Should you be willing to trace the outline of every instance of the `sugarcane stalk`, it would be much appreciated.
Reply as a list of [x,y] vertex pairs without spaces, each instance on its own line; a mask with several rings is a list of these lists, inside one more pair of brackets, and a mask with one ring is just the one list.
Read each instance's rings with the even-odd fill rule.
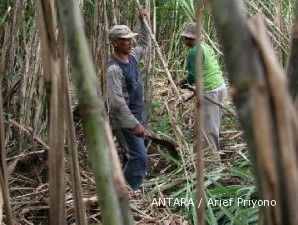
[[287,86],[283,69],[274,56],[274,51],[265,32],[265,26],[260,16],[253,27],[259,28],[255,34],[258,34],[256,39],[265,67],[269,89],[272,96],[273,110],[275,115],[276,133],[277,133],[276,137],[279,150],[277,153],[277,163],[281,182],[280,195],[281,195],[280,199],[286,212],[284,212],[283,216],[288,218],[290,224],[296,224],[298,221],[298,217],[296,213],[296,206],[298,202],[297,188],[298,184],[298,173],[297,156],[295,146],[295,138],[298,138],[293,131],[293,120],[297,120],[297,115],[291,113],[291,110],[293,103],[288,95]]
[[115,6],[116,8],[115,0],[111,0],[111,7],[112,21],[113,26],[114,25],[118,24],[117,21],[117,17],[116,10]]
[[[204,124],[204,114],[203,93],[204,89],[203,84],[203,79],[196,79],[196,84],[195,82],[196,88],[195,93],[196,97],[195,101],[194,128],[194,134],[195,138],[194,143],[196,154],[195,162],[196,172],[196,176],[197,202],[203,201],[204,197],[204,138],[204,134],[203,130]],[[201,78],[203,77],[202,56],[201,39],[202,33],[202,12],[203,6],[201,1],[196,1],[196,22],[198,26],[197,35],[197,43],[196,43],[198,47],[196,67],[197,68],[197,72],[196,76]],[[205,225],[205,204],[201,204],[196,210],[197,214],[197,221],[196,221],[198,225]]]
[[[0,94],[0,186],[1,196],[3,199],[4,206],[6,211],[7,223],[9,225],[13,225],[12,214],[12,212],[10,202],[9,184],[8,182],[7,169],[5,149],[5,132],[3,108],[2,97],[2,91]],[[6,44],[8,41],[8,32],[5,32],[4,39],[4,43],[0,60],[0,86],[2,90],[2,84],[5,72],[6,65],[7,61],[6,58],[7,50]],[[6,31],[8,31],[8,27],[6,27]]]
[[[15,6],[13,10],[12,20],[10,25],[11,27],[11,35],[9,39],[8,46],[8,50],[7,48],[8,53],[6,61],[6,70],[5,72],[7,76],[3,78],[5,78],[5,79],[9,78],[9,76],[13,74],[13,72],[15,64],[15,57],[17,49],[18,37],[18,32],[15,32],[19,29],[18,26],[19,23],[22,19],[22,15],[24,10],[25,1],[21,0],[17,0],[16,2],[15,0]],[[7,85],[9,84],[8,79],[6,83]]]
[[76,224],[81,225],[87,225],[87,218],[86,216],[81,185],[80,173],[78,156],[76,140],[75,128],[73,119],[73,115],[71,109],[71,101],[69,93],[69,80],[67,74],[67,66],[64,42],[62,31],[61,23],[58,23],[61,29],[59,35],[59,53],[60,57],[61,77],[62,86],[64,102],[65,114],[65,119],[67,130],[67,141],[69,148],[70,159],[71,169],[71,179],[74,199],[76,222]]
[[[275,120],[280,120],[279,116],[274,118],[275,113],[271,108],[271,97],[276,101],[275,97],[270,95],[272,91],[264,75],[267,71],[264,67],[257,48],[252,41],[251,35],[248,29],[247,22],[242,1],[234,0],[228,1],[210,0],[218,34],[223,47],[227,69],[229,73],[229,80],[231,85],[235,90],[233,97],[239,116],[240,121],[243,128],[248,147],[256,173],[259,189],[263,199],[272,199],[280,202],[279,190],[284,185],[277,182],[277,167],[276,163],[278,152],[287,149],[292,153],[292,140],[289,136],[289,143],[284,146],[281,145],[285,139],[285,135],[288,131],[287,122],[284,128],[280,127],[278,129],[284,129],[280,135],[281,140],[275,140],[280,132],[273,129],[280,124]],[[273,209],[264,208],[265,214],[265,224],[288,224],[287,215],[291,220],[295,221],[294,215],[290,212],[288,216],[286,212],[281,219],[281,209],[277,207]],[[288,168],[294,169],[291,164]],[[290,190],[292,196],[292,189],[287,189]],[[296,223],[288,223],[293,225]],[[287,221],[283,223],[280,221]],[[283,93],[277,93],[282,95]]]
[[94,62],[96,69],[96,73],[98,74],[100,66],[99,67],[100,57],[101,50],[100,52],[100,22],[101,24],[100,15],[100,6],[99,2],[95,5],[95,9],[94,16],[92,19],[92,34],[91,36],[92,42],[91,46]]
[[[145,110],[148,120],[150,120],[151,114],[151,105],[153,90],[153,86],[155,73],[154,69],[155,55],[156,54],[153,46],[151,45],[150,44],[148,51],[149,59],[146,63],[146,69],[147,75],[143,78],[145,90],[144,95]],[[148,11],[149,15],[150,15],[152,11],[153,17],[155,13],[153,12],[155,9],[154,1],[152,2],[152,6],[149,0],[146,0],[146,4],[145,7]],[[150,22],[150,27],[151,25],[153,34],[155,34],[155,28],[153,23],[154,19],[153,18]]]
[[102,47],[101,56],[101,83],[103,100],[106,108],[108,108],[107,89],[106,78],[107,64],[108,64],[107,60],[109,55],[111,51],[109,41],[108,34],[109,26],[108,22],[107,1],[105,0],[103,0],[101,4],[102,4],[102,6],[100,10],[101,13],[100,18],[101,16],[102,29],[101,31],[103,39],[104,39]]
[[54,14],[54,2],[44,1],[36,1],[36,5],[38,25],[43,52],[42,53],[44,78],[47,95],[50,94],[50,98],[46,100],[49,105],[49,116],[50,120],[49,127],[49,143],[50,147],[49,156],[49,178],[50,206],[50,220],[51,224],[62,225],[66,223],[65,208],[65,179],[64,150],[65,126],[63,96],[63,88],[60,75],[60,71],[56,35],[56,30],[57,26]]
[[[276,4],[275,13],[275,18],[274,16],[275,23],[278,28],[281,32],[278,35],[277,40],[278,38],[278,43],[282,43],[282,33],[286,32],[285,31],[285,27],[283,13],[283,1],[281,0],[275,0],[275,6]],[[279,58],[279,59],[283,66],[284,61],[283,50],[281,46],[280,46],[278,50]]]
[[113,177],[116,190],[120,206],[121,213],[123,220],[123,224],[126,225],[133,225],[134,221],[132,215],[130,211],[129,196],[127,187],[120,164],[120,161],[118,155],[117,150],[115,146],[112,133],[109,125],[108,122],[105,122],[104,126],[107,139],[110,151],[111,164],[113,172]]
[[[230,109],[224,106],[224,104],[211,98],[206,95],[203,95],[203,98],[208,101],[209,101],[214,104],[215,104],[224,110],[229,113],[233,116],[237,118],[238,117],[233,110]],[[185,101],[186,102],[193,98],[195,95],[196,97],[196,89],[191,86],[187,85],[185,85],[185,88],[193,92],[193,94],[183,101]]]
[[105,125],[105,111],[103,102],[99,99],[96,85],[97,83],[95,70],[93,65],[86,38],[83,29],[83,23],[81,13],[77,4],[72,0],[58,0],[59,8],[65,39],[68,45],[68,49],[70,56],[70,63],[74,77],[76,81],[76,85],[84,127],[85,134],[89,151],[91,156],[93,170],[96,183],[97,193],[100,199],[100,204],[102,212],[102,223],[106,225],[123,225],[119,202],[117,198],[117,193],[113,181],[112,170],[110,161],[109,150],[104,127]]
[[298,60],[297,62],[298,54],[298,1],[296,1],[295,6],[295,18],[293,22],[292,29],[292,41],[291,48],[288,61],[287,71],[289,90],[291,95],[294,100],[296,100],[298,91]]
[[[161,62],[167,77],[172,87],[176,94],[180,101],[181,99],[180,93],[169,71],[168,66],[162,54],[161,50],[157,41],[156,40],[155,36],[152,31],[149,25],[147,20],[144,18],[142,18],[142,22],[143,21],[153,43],[155,47],[155,49],[159,58]],[[140,6],[139,0],[135,0],[135,2],[138,8],[141,8],[141,4]]]
[[[262,199],[272,199],[280,203],[271,210],[265,207],[260,209],[260,224],[281,224],[281,206],[280,187],[276,162],[277,160],[277,151],[278,147],[273,137],[274,135],[274,122],[270,116],[271,112],[270,101],[270,84],[268,87],[264,87],[257,83],[252,86],[250,94],[252,99],[252,103],[251,107],[253,108],[252,114],[253,126],[253,131],[255,134],[255,140],[257,149],[255,150],[256,158],[255,164],[258,169],[257,173],[259,178]],[[254,28],[254,30],[250,29],[251,36],[259,36],[263,31],[259,29],[257,24],[251,23],[249,28]],[[266,90],[262,90],[263,87]]]
[[[5,144],[5,135],[4,118],[2,100],[2,94],[0,94],[0,145],[0,158],[1,156],[0,163],[0,182],[1,190],[3,198],[4,205],[6,212],[6,216],[7,224],[9,225],[13,225],[12,212],[10,202],[9,186],[6,160],[6,156],[5,149],[6,149]],[[0,81],[0,85],[1,87],[1,83]]]
[[46,107],[49,108],[50,103],[51,87],[51,63],[46,57],[50,55],[50,49],[54,49],[53,43],[52,43],[55,38],[52,33],[53,32],[48,32],[48,30],[54,31],[54,26],[53,21],[45,19],[51,17],[51,10],[49,2],[44,3],[43,1],[37,1],[35,2],[36,6],[36,10],[37,14],[36,13],[37,23],[38,29],[41,42],[42,60],[44,66],[43,67],[43,78],[44,82],[45,94]]
[[65,158],[64,151],[65,129],[65,119],[63,99],[63,85],[61,81],[61,76],[59,65],[57,61],[55,64],[56,69],[53,70],[52,83],[51,102],[50,109],[50,147],[51,149],[49,153],[50,169],[49,167],[50,173],[50,219],[52,224],[63,225],[66,223],[65,206]]

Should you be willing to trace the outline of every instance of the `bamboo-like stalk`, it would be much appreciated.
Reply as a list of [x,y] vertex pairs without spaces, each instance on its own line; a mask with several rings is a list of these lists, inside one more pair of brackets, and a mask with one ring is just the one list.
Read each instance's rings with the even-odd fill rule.
[[295,18],[293,22],[292,29],[292,41],[290,53],[288,61],[287,72],[287,74],[289,82],[288,81],[289,86],[289,90],[293,99],[296,100],[298,91],[298,60],[297,62],[298,54],[298,1],[296,1],[295,6]]
[[2,192],[0,189],[0,224],[3,223],[3,204],[4,204]]
[[[20,29],[18,28],[20,21],[21,21],[24,10],[25,1],[23,0],[17,0],[14,7],[10,27],[11,31],[10,32],[10,36],[9,40],[7,44],[8,44],[6,63],[6,71],[5,69],[6,74],[5,79],[9,78],[7,77],[13,74],[14,67],[15,61],[15,57],[18,44],[18,32],[16,32]],[[8,83],[9,85],[8,79],[6,83],[7,87],[5,88],[8,88]]]
[[[2,95],[2,91],[0,94],[0,186],[1,196],[3,200],[4,206],[6,210],[7,214],[7,222],[9,225],[13,225],[12,214],[10,202],[9,186],[8,182],[7,171],[6,157],[5,150],[5,136],[4,117],[3,112]],[[6,44],[8,41],[8,35],[7,37],[8,32],[6,32],[4,36],[4,44],[0,60],[0,87],[2,87],[2,83],[5,72],[6,63],[6,59],[7,49]],[[8,31],[8,27],[6,27],[6,31]]]
[[[276,164],[276,150],[275,141],[272,136],[272,131],[274,128],[272,122],[269,101],[270,96],[266,89],[260,91],[264,86],[263,82],[260,84],[256,82],[256,84],[252,86],[251,90],[252,106],[251,106],[254,110],[252,112],[252,117],[254,125],[255,140],[257,148],[256,155],[256,162],[258,170],[257,172],[260,178],[261,182],[261,190],[263,199],[271,199],[275,200],[279,203],[281,201],[279,192],[280,188],[278,182],[278,176]],[[281,224],[281,203],[278,206],[271,210],[264,208],[260,210],[263,215],[259,216],[265,221],[264,224]],[[255,23],[250,27],[256,27]],[[256,31],[257,35],[260,31]],[[267,162],[264,164],[265,160]]]
[[101,31],[100,22],[101,24],[100,15],[100,3],[98,2],[95,7],[95,11],[93,20],[92,21],[92,51],[94,62],[96,69],[97,75],[100,68],[101,57],[100,55],[102,51],[100,51],[100,39]]
[[12,212],[10,202],[9,186],[8,182],[7,167],[6,161],[5,146],[5,135],[4,118],[2,100],[2,94],[0,94],[0,144],[0,158],[1,156],[0,163],[0,183],[4,204],[6,211],[7,224],[9,225],[13,225]]
[[[33,99],[34,111],[35,109],[34,115],[32,119],[32,126],[34,130],[34,133],[38,134],[39,133],[42,126],[43,121],[41,119],[42,112],[43,106],[43,100],[42,102],[43,96],[43,84],[42,77],[38,75],[41,74],[41,57],[40,50],[41,50],[39,37],[38,39],[37,37],[38,41],[36,48],[36,56],[35,67],[33,73],[36,77],[35,85],[34,87],[36,91],[35,90]],[[36,35],[38,38],[38,33],[36,33]]]
[[102,20],[101,19],[102,26],[102,30],[101,31],[103,39],[103,44],[101,54],[102,54],[101,61],[101,83],[103,100],[106,108],[108,108],[107,99],[107,88],[106,81],[107,61],[109,55],[111,51],[109,43],[108,33],[109,27],[108,21],[107,2],[108,1],[104,0],[102,3],[102,9],[100,10],[101,14],[100,16]]
[[[155,37],[146,19],[143,19],[143,21],[147,30],[149,33],[151,40],[152,40],[155,47],[155,49],[160,60],[165,71],[167,77],[175,93],[179,99],[180,101],[181,99],[181,97],[178,89],[169,71],[168,66],[163,56],[160,48],[158,42],[157,42]],[[141,6],[139,2],[139,0],[135,0],[135,2],[138,8],[141,8]]]
[[293,104],[288,95],[287,91],[287,87],[283,70],[281,65],[280,67],[278,61],[274,56],[274,52],[272,48],[269,44],[269,39],[266,35],[265,31],[265,27],[260,18],[256,24],[258,28],[258,37],[256,41],[258,44],[265,67],[268,83],[268,87],[272,95],[273,109],[275,116],[275,120],[278,146],[279,150],[277,153],[277,164],[279,168],[280,184],[281,185],[280,192],[281,200],[283,207],[283,221],[287,218],[290,224],[297,224],[298,220],[298,216],[296,214],[296,206],[298,203],[297,186],[298,188],[298,173],[297,156],[295,148],[295,141],[298,137],[293,134],[293,128],[292,126],[293,120],[297,120],[297,116],[292,114],[290,109],[292,104]]
[[[279,30],[281,30],[284,34],[285,28],[285,27],[283,19],[283,1],[281,0],[275,0],[275,6],[276,4],[274,21]],[[282,48],[279,48],[278,50],[278,54],[280,62],[283,64],[283,61],[284,57]],[[281,33],[279,33],[277,38],[279,43],[282,43],[282,37]]]
[[9,38],[9,28],[8,24],[7,24],[4,30],[5,30],[5,31],[2,49],[1,48],[2,54],[1,52],[0,71],[1,76],[0,78],[2,83],[2,81],[4,76],[6,64],[7,45]]
[[[41,50],[43,66],[43,76],[45,92],[46,107],[49,107],[50,103],[51,85],[51,62],[45,58],[51,53],[49,53],[49,49],[51,49],[53,45],[49,43],[54,39],[53,34],[49,33],[47,33],[47,30],[54,30],[52,22],[46,21],[45,16],[46,18],[46,13],[49,13],[49,7],[47,3],[44,7],[44,5],[43,1],[36,1],[36,12],[37,12],[36,16],[39,34],[40,36]],[[43,11],[45,10],[46,12]]]
[[[152,89],[152,75],[154,72],[154,66],[153,56],[155,52],[152,48],[151,44],[149,47],[149,59],[145,64],[147,76],[144,76],[144,100],[145,110],[147,118],[150,118],[150,113],[151,115],[150,109]],[[151,12],[150,1],[146,0],[145,8],[146,8],[150,16]]]
[[51,101],[50,110],[50,148],[49,157],[50,165],[49,169],[50,179],[50,220],[52,224],[63,225],[66,223],[65,210],[65,160],[64,151],[65,129],[65,115],[64,108],[63,89],[63,85],[61,81],[61,76],[59,76],[58,72],[60,68],[58,62],[56,62],[54,67],[57,69],[53,70],[52,83]]
[[108,123],[106,121],[104,124],[105,132],[108,143],[108,144],[110,151],[110,155],[113,173],[113,177],[119,202],[124,225],[133,225],[134,223],[133,218],[130,212],[129,197],[128,191],[120,164],[120,162],[116,148],[114,144],[113,136],[110,128]]
[[[36,29],[32,36],[31,34],[26,50],[25,48],[25,53],[27,56],[24,61],[24,65],[22,72],[22,76],[20,79],[20,97],[19,122],[22,124],[30,125],[31,127],[30,120],[30,115],[33,111],[29,109],[32,105],[32,96],[34,91],[35,83],[37,76],[33,76],[30,74],[34,74],[35,66],[39,64],[36,62],[34,67],[34,62],[38,61],[38,44],[39,40]],[[26,142],[24,138],[24,134],[20,129],[19,134],[19,151],[22,151],[23,147]]]
[[105,117],[104,106],[98,97],[96,85],[96,76],[88,46],[87,41],[82,28],[82,17],[78,5],[72,0],[59,0],[59,10],[63,27],[65,38],[67,42],[70,56],[72,71],[77,84],[78,95],[79,99],[88,147],[88,149],[91,155],[93,170],[95,178],[98,196],[100,197],[100,203],[102,211],[102,222],[106,225],[122,225],[123,223],[116,191],[114,186],[109,154],[108,143],[105,137],[106,137],[104,126],[105,122]]
[[119,12],[120,7],[119,0],[113,0],[115,12],[116,22],[118,22],[119,24],[120,18],[120,10]]
[[[236,90],[233,97],[237,108],[241,124],[244,129],[246,138],[258,180],[262,198],[275,200],[279,202],[283,199],[279,195],[280,188],[283,184],[277,182],[277,166],[275,161],[278,151],[285,153],[287,151],[293,152],[291,135],[289,136],[288,143],[284,143],[286,134],[289,134],[289,125],[284,126],[280,124],[280,115],[288,116],[280,110],[276,118],[272,117],[276,113],[271,110],[270,91],[274,95],[276,90],[272,91],[270,82],[267,84],[264,75],[268,71],[262,67],[262,62],[252,41],[249,32],[247,28],[246,19],[243,13],[244,9],[241,1],[235,1],[223,2],[215,0],[211,0],[212,9],[216,24],[216,27],[224,49],[225,58],[231,84]],[[285,213],[282,218],[280,208],[271,209],[265,208],[265,224],[287,224],[287,222],[283,223],[281,221],[287,221],[287,216]],[[286,161],[292,165],[292,160],[288,161],[283,157],[282,162]],[[295,172],[294,167],[290,166],[290,172]],[[283,93],[279,92],[275,94],[285,97]],[[272,137],[278,137],[282,139],[277,141]],[[277,132],[273,129],[278,125]],[[292,196],[292,189],[288,188]],[[232,15],[227,17],[224,15]],[[269,131],[273,132],[270,135]]]
[[116,7],[115,0],[111,0],[110,2],[111,4],[111,12],[112,16],[111,14],[112,18],[112,24],[115,25],[117,24],[117,20]]
[[81,225],[87,225],[87,220],[83,201],[83,197],[81,185],[80,173],[78,156],[76,140],[75,128],[73,119],[73,115],[71,109],[71,102],[69,94],[69,80],[67,74],[67,66],[65,50],[64,39],[63,39],[61,23],[60,22],[59,26],[61,33],[59,33],[59,45],[58,49],[59,49],[60,60],[61,82],[63,93],[64,102],[63,102],[65,110],[65,119],[67,130],[67,141],[69,148],[70,159],[71,169],[71,178],[74,200],[76,220],[76,224]]
[[[145,106],[147,118],[150,119],[151,115],[151,101],[153,96],[154,88],[154,82],[156,74],[155,67],[156,56],[156,52],[153,47],[154,46],[150,45],[149,50],[150,54],[148,70],[147,75],[144,82],[146,90],[145,91]],[[156,31],[156,4],[155,0],[153,0],[151,6],[150,4],[150,8],[149,15],[152,14],[152,18],[150,21],[152,29],[153,34],[155,37]],[[150,2],[149,0],[148,5]]]
[[38,23],[40,32],[43,51],[43,64],[45,83],[52,85],[46,90],[50,92],[50,127],[49,140],[51,149],[49,153],[49,170],[50,192],[50,220],[52,224],[62,225],[66,223],[65,212],[65,184],[64,149],[65,128],[63,96],[63,87],[60,76],[58,75],[60,67],[59,66],[57,44],[55,35],[56,31],[56,23],[54,15],[54,6],[53,2],[43,1],[37,1],[36,6],[38,18]]
[[[269,44],[268,38],[266,37],[264,25],[257,23],[251,27],[258,27],[252,34],[257,46],[250,42],[251,38],[246,26],[245,19],[241,11],[241,2],[235,2],[231,1],[225,4],[215,0],[211,3],[219,35],[223,44],[228,69],[230,73],[230,80],[236,91],[234,98],[240,116],[240,120],[245,130],[246,137],[256,170],[261,193],[263,199],[271,199],[276,200],[279,206],[272,209],[264,208],[265,214],[264,220],[266,224],[288,224],[293,225],[298,223],[298,217],[294,207],[298,204],[297,188],[298,184],[297,157],[295,149],[295,137],[293,135],[293,127],[292,123],[294,114],[291,113],[292,104],[287,94],[283,72],[278,65],[278,61],[274,57],[274,52]],[[226,19],[225,14],[233,15],[231,19]],[[233,33],[236,26],[238,29],[237,35]],[[244,62],[250,58],[251,62]],[[246,76],[251,76],[249,81]],[[253,125],[249,126],[248,121]]]
[[[215,0],[210,0],[217,30],[220,40],[223,45],[225,56],[225,60],[229,74],[229,80],[232,86],[235,86],[237,91],[233,97],[236,105],[239,110],[243,127],[246,131],[247,139],[252,140],[254,136],[252,131],[251,114],[252,109],[246,106],[250,106],[249,99],[249,86],[256,78],[256,76],[260,74],[259,65],[257,62],[255,52],[252,51],[253,45],[249,37],[245,16],[242,12],[242,1],[236,1],[222,2]],[[225,17],[226,13],[231,13],[232,17]],[[255,146],[253,141],[249,141],[251,146]]]
[[[194,121],[195,119],[194,129],[195,141],[194,139],[196,155],[195,162],[196,170],[197,198],[197,202],[204,202],[204,171],[203,173],[204,167],[204,134],[203,130],[204,124],[203,88],[204,90],[203,83],[203,79],[196,79],[196,88],[195,92],[196,96],[195,105],[195,110]],[[198,48],[197,59],[197,71],[196,78],[203,78],[202,58],[201,39],[202,33],[201,35],[202,29],[202,14],[203,6],[201,1],[196,1],[196,22],[198,26],[197,35],[197,44]],[[201,204],[200,207],[197,207],[197,225],[205,225],[205,204]]]

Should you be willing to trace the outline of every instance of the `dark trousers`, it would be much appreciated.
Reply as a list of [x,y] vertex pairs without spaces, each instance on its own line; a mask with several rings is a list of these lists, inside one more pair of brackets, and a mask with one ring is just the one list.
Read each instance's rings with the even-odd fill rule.
[[146,172],[147,165],[148,161],[147,152],[144,142],[144,138],[141,138],[134,135],[130,129],[122,128],[124,129],[118,129],[113,131],[113,132],[121,146],[126,152],[127,160],[124,166],[124,175],[125,179],[132,189],[137,190],[143,182]]

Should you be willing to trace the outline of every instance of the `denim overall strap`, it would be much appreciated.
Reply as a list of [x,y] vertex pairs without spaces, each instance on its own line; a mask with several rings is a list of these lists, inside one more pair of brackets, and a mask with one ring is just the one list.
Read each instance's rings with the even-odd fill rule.
[[116,63],[121,69],[126,83],[129,99],[129,101],[128,106],[132,113],[136,118],[142,125],[145,125],[146,121],[145,117],[144,104],[144,87],[140,78],[140,73],[137,61],[136,60],[133,56],[129,55],[129,63],[124,63],[114,57],[111,58],[110,64]]

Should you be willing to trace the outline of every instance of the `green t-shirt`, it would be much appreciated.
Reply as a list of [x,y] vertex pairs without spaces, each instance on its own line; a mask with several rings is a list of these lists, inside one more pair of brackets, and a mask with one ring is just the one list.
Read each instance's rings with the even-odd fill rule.
[[[214,51],[210,46],[204,43],[201,44],[202,50],[203,72],[203,79],[204,91],[208,91],[216,88],[222,84],[224,83],[224,78],[223,80],[222,72]],[[182,84],[184,84],[188,83],[192,85],[195,83],[196,72],[197,58],[198,49],[197,45],[196,45],[191,48],[191,49],[187,57],[186,65],[186,69],[188,73],[186,77],[183,79]]]

